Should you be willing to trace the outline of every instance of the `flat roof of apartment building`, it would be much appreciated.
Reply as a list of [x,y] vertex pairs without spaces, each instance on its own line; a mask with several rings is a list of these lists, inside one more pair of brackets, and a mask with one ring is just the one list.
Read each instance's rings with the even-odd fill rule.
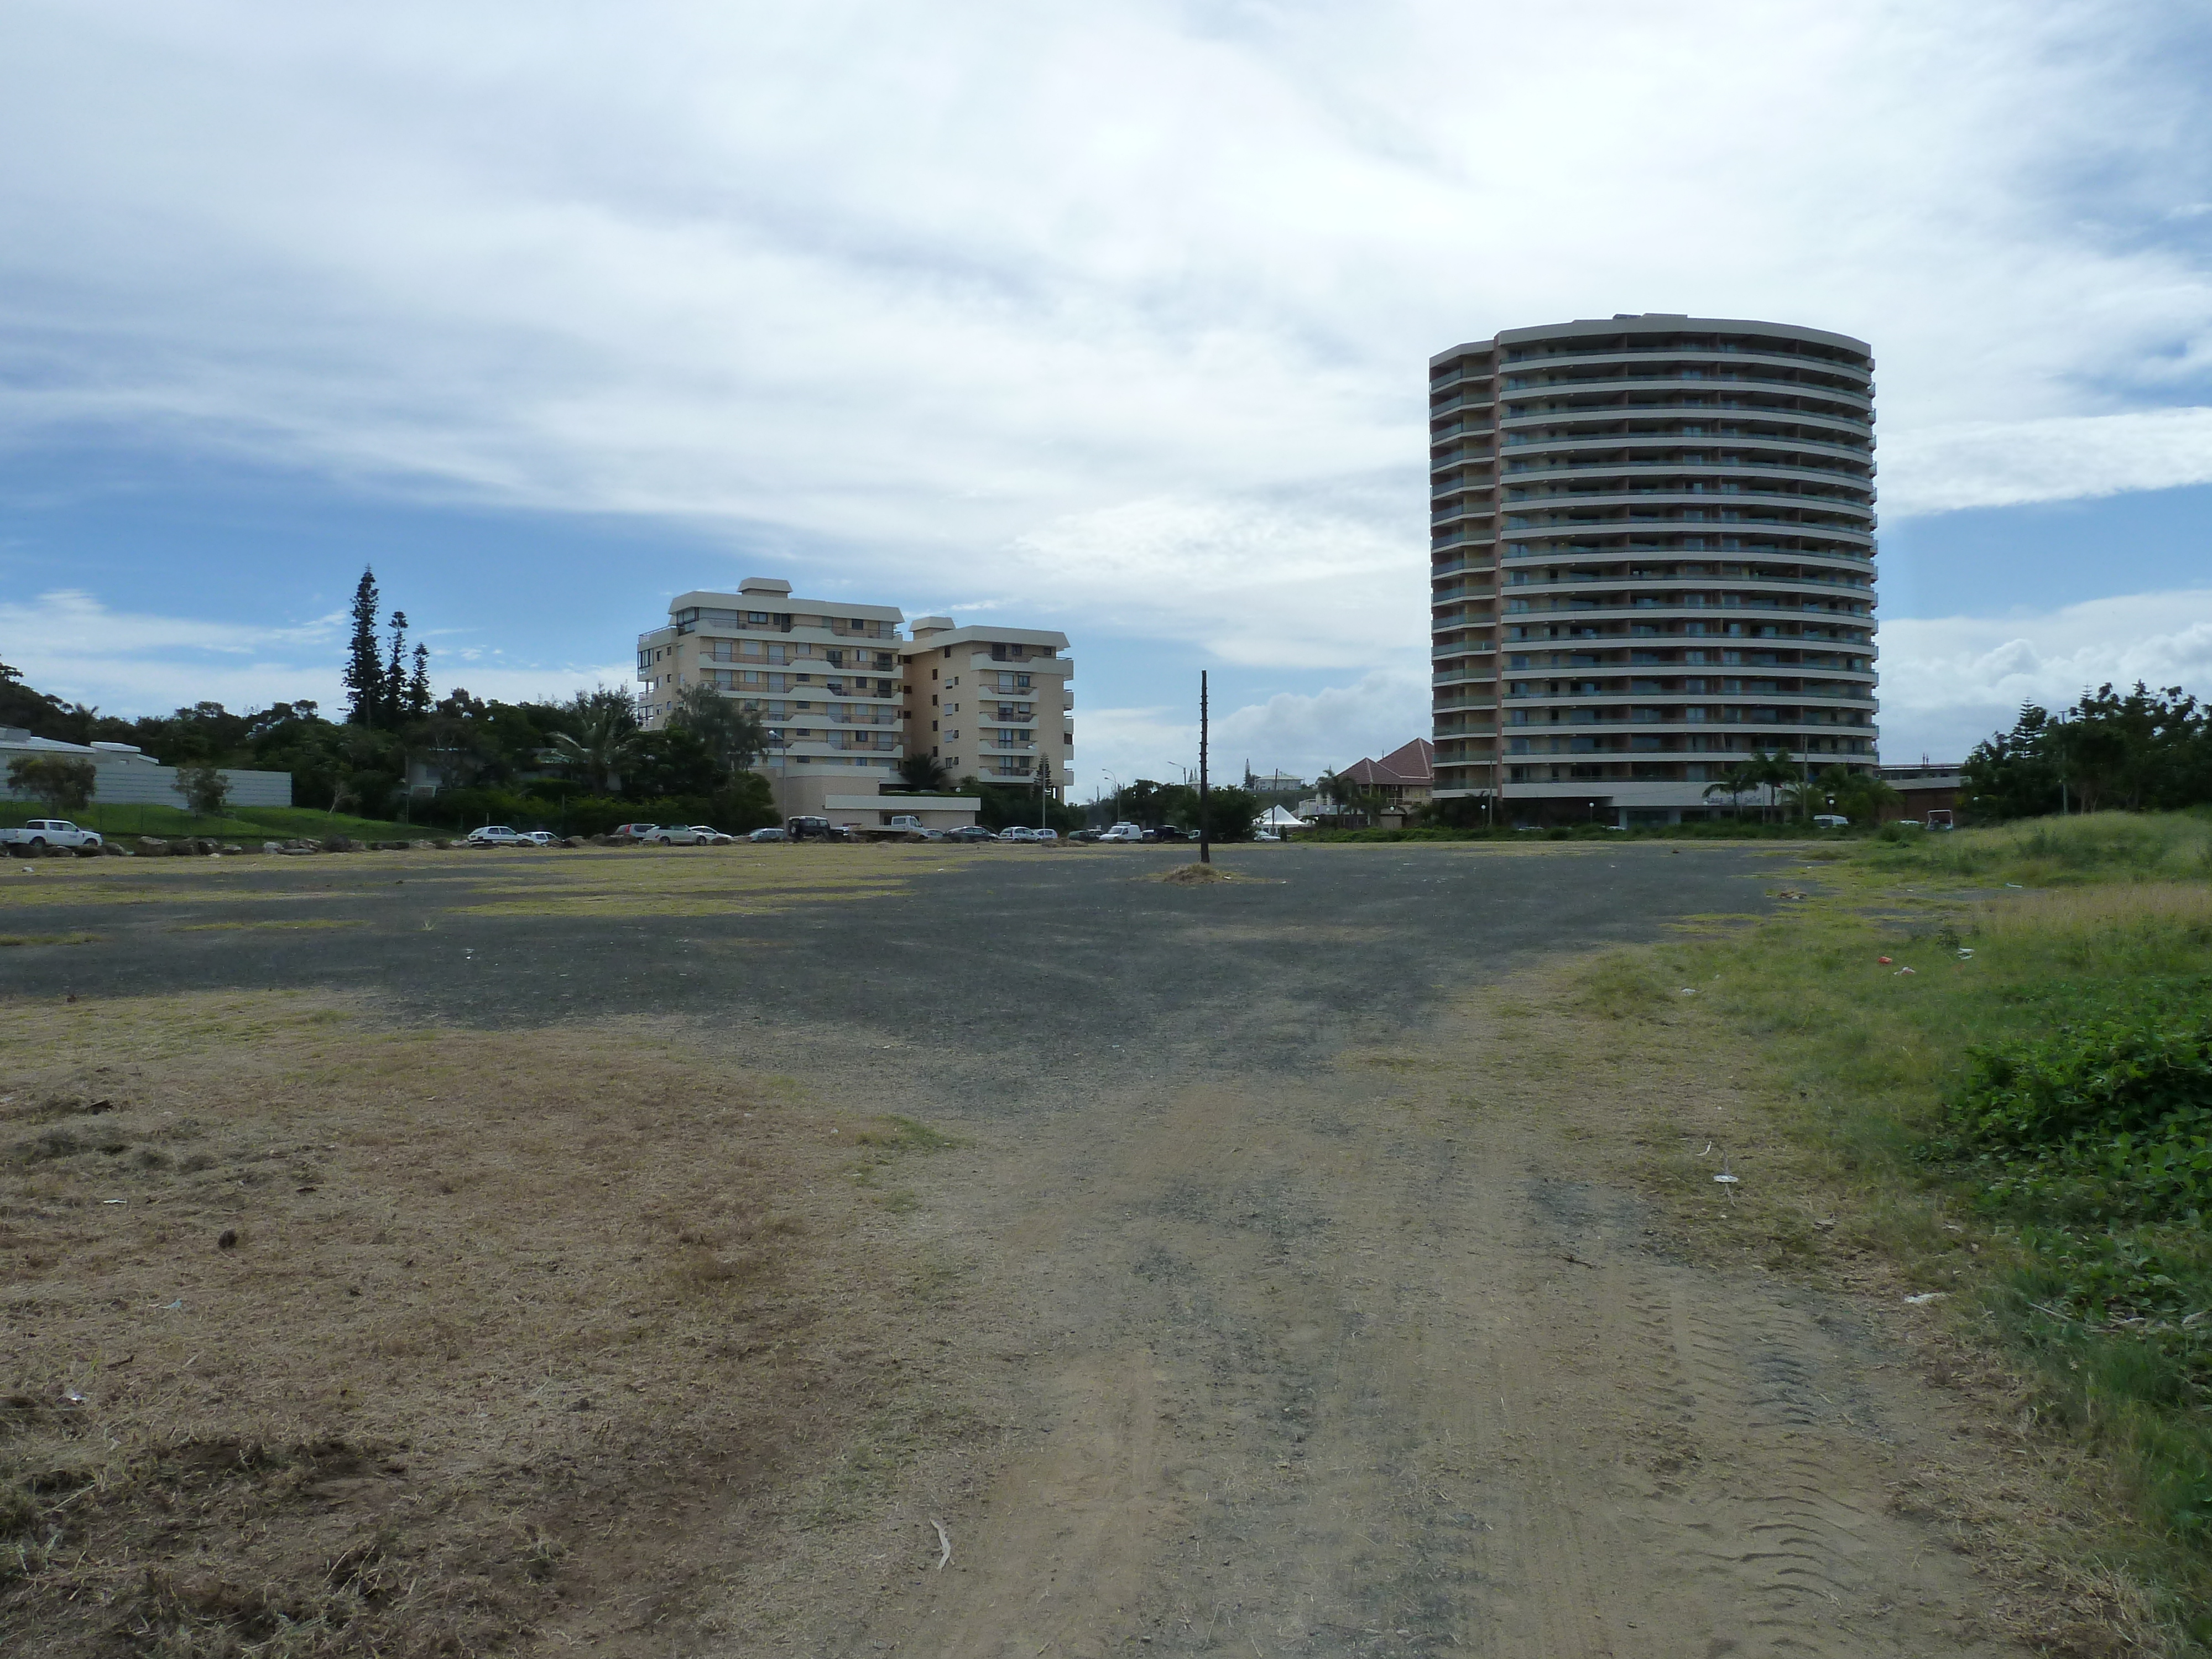
[[913,639],[902,647],[902,653],[909,656],[936,648],[971,643],[981,644],[1002,643],[1038,647],[1055,651],[1068,648],[1069,637],[1059,631],[1029,629],[988,624],[972,624],[956,628],[949,618],[926,617],[915,618],[912,629]]

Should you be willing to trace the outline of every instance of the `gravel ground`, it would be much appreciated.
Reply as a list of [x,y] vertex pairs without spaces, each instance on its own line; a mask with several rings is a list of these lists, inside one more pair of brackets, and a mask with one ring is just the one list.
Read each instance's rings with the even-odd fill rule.
[[[1251,1069],[1297,1069],[1340,1047],[1421,1019],[1440,994],[1509,973],[1541,954],[1651,939],[1684,914],[1764,911],[1771,856],[1747,850],[1635,844],[1547,851],[1444,847],[1239,847],[1218,854],[1223,868],[1262,879],[1191,889],[1146,881],[1194,855],[1177,849],[682,849],[579,854],[365,854],[319,859],[40,866],[49,887],[0,911],[0,934],[94,933],[93,945],[27,946],[0,952],[0,994],[146,995],[185,989],[331,988],[370,995],[404,1018],[501,1028],[653,1014],[843,1030],[866,1024],[894,1045],[959,1051],[963,1063],[1015,1054],[1121,1070],[1234,1045]],[[710,860],[751,870],[796,851],[815,873],[905,877],[902,890],[773,913],[635,917],[461,914],[485,891],[603,863],[635,879],[654,860],[695,873]],[[71,902],[71,889],[93,880],[143,884],[159,903]]]

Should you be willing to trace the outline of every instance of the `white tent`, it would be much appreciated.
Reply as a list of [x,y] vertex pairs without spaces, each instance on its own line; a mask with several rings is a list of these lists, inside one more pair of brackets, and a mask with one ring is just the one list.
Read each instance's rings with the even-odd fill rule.
[[1277,804],[1254,820],[1254,828],[1258,829],[1281,830],[1310,827],[1310,823]]

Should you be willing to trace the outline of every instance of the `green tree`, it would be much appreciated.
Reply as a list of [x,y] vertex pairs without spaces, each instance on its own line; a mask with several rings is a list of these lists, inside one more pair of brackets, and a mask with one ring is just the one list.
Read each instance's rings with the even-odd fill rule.
[[348,724],[370,727],[383,726],[387,679],[378,647],[377,632],[380,596],[372,569],[366,568],[357,586],[351,608],[351,624],[347,663],[342,677],[349,696]]
[[1217,786],[1209,787],[1205,805],[1205,825],[1209,840],[1215,842],[1249,842],[1254,835],[1254,820],[1266,809],[1258,795],[1237,786]]
[[10,789],[18,795],[39,799],[58,811],[76,811],[89,804],[97,788],[97,769],[93,762],[64,755],[32,755],[11,760],[8,775]]
[[407,618],[404,612],[396,610],[391,614],[389,652],[384,671],[384,685],[381,701],[383,725],[395,727],[401,722],[406,712],[408,684],[406,650]]
[[0,725],[27,729],[33,736],[82,744],[105,735],[96,709],[82,704],[70,704],[56,696],[34,690],[24,683],[19,670],[0,661]]
[[201,762],[178,769],[177,786],[193,811],[204,816],[222,816],[228,804],[231,784],[222,770],[210,762]]
[[419,643],[414,648],[411,670],[408,681],[403,712],[409,720],[418,720],[427,718],[432,712],[433,702],[428,671],[428,652],[426,645]]
[[2010,732],[1995,734],[1971,751],[1963,768],[1962,806],[1977,819],[1994,821],[2073,810],[2172,810],[2212,802],[2212,714],[2179,686],[2152,692],[2141,682],[2125,694],[2106,683],[2057,716],[2034,704],[2023,704]]
[[767,733],[757,714],[710,685],[695,684],[682,687],[675,696],[668,725],[689,732],[704,748],[721,771],[733,775],[749,769],[768,745]]
[[735,834],[775,825],[781,822],[770,784],[761,774],[748,770],[734,774],[715,790],[708,803],[708,818],[716,827]]
[[639,756],[641,735],[630,699],[618,690],[608,698],[608,687],[594,693],[579,692],[568,710],[571,729],[553,733],[550,748],[563,764],[580,774],[584,783],[596,793],[611,793],[613,777]]
[[622,769],[622,793],[630,799],[642,801],[673,797],[704,797],[711,793],[723,779],[731,775],[699,738],[682,726],[671,726],[660,730],[636,733],[631,739],[628,761]]
[[1386,806],[1387,801],[1380,792],[1367,787],[1351,777],[1331,770],[1323,772],[1317,781],[1317,791],[1323,798],[1335,803],[1345,813],[1358,815],[1364,823],[1371,823]]

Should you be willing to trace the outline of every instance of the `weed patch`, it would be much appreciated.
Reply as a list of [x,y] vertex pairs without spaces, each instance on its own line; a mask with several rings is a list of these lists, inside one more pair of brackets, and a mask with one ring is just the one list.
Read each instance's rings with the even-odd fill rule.
[[[1821,867],[1821,889],[1779,917],[1723,940],[1685,940],[1676,952],[1698,1006],[1756,1040],[1780,1086],[1778,1125],[1797,1143],[1838,1213],[1839,1232],[1892,1261],[1909,1285],[1955,1291],[1981,1332],[2033,1378],[2044,1420],[2094,1449],[2134,1524],[2118,1554],[2164,1590],[2170,1626],[2212,1640],[2200,1608],[2212,1604],[2212,820],[2197,815],[2100,816],[1860,842]],[[1591,1007],[1648,1013],[1656,1006],[1649,976],[1602,964],[1585,981]]]

